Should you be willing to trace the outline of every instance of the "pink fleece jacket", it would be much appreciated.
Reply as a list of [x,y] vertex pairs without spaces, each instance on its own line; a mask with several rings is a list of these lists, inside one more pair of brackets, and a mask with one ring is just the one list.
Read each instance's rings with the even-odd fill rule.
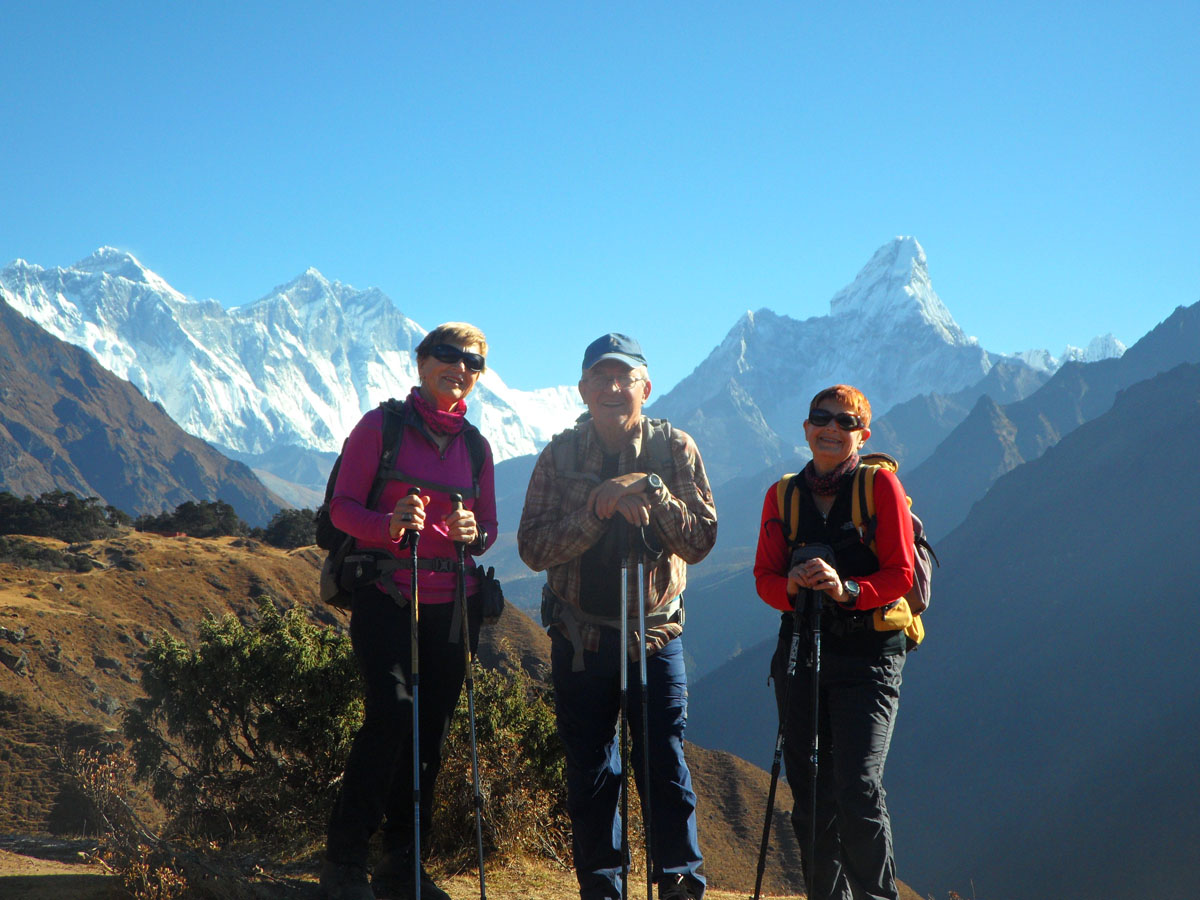
[[[413,485],[403,481],[388,481],[375,508],[365,507],[382,453],[383,412],[377,408],[367,413],[354,428],[346,443],[330,509],[332,524],[357,539],[358,548],[384,549],[402,559],[408,559],[408,551],[390,538],[389,525],[395,505]],[[407,416],[397,467],[414,477],[462,488],[465,506],[474,511],[479,531],[487,534],[484,550],[496,541],[497,528],[493,462],[490,447],[485,440],[485,461],[479,477],[480,497],[468,498],[472,484],[470,452],[463,434],[455,435],[445,451],[440,451],[415,416]],[[421,493],[428,498],[425,525],[418,544],[418,557],[456,559],[456,547],[450,539],[444,519],[453,511],[449,493],[423,488]],[[456,597],[456,575],[452,572],[418,571],[419,599],[421,603],[451,603]],[[395,574],[395,580],[403,596],[410,597],[410,572],[400,568]],[[478,579],[468,575],[467,590],[468,597],[478,590]],[[473,566],[472,554],[467,554],[467,566]]]

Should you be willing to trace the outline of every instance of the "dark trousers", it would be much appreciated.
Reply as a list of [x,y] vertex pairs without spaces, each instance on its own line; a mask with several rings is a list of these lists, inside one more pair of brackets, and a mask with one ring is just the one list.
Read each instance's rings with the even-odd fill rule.
[[[892,832],[881,779],[898,708],[904,656],[849,656],[822,651],[819,679],[819,738],[815,861],[803,860],[805,880],[812,900],[897,900]],[[800,652],[786,712],[784,706],[789,638],[781,638],[771,665],[780,717],[786,714],[784,762],[794,801],[792,823],[802,853],[807,857],[811,826],[811,764],[812,672],[807,663],[809,636],[801,634]]]
[[[552,667],[558,731],[566,749],[568,808],[572,823],[574,860],[582,900],[612,900],[621,896],[621,820],[618,806],[621,770],[617,733],[620,704],[620,632],[606,630],[597,651],[585,651],[585,671],[572,672],[573,648],[569,640],[552,629]],[[687,716],[687,686],[681,639],[676,638],[647,659],[650,774],[648,786],[642,774],[642,722],[638,697],[639,674],[636,659],[629,662],[629,726],[633,744],[629,759],[640,794],[650,797],[652,820],[651,847],[656,879],[666,874],[683,874],[692,881],[697,897],[703,892],[705,881],[699,871],[702,861],[697,832],[696,799],[682,746]]]
[[[331,816],[327,840],[327,858],[340,864],[366,865],[370,838],[382,823],[387,849],[402,849],[413,841],[413,790],[410,608],[401,606],[371,585],[356,592],[350,626],[352,643],[365,686],[365,717],[348,757],[343,784]],[[419,645],[420,817],[424,844],[432,826],[433,790],[442,763],[442,750],[466,675],[461,636],[455,644],[450,642],[455,603],[419,605]],[[468,599],[471,645],[477,647],[480,622],[479,595]]]

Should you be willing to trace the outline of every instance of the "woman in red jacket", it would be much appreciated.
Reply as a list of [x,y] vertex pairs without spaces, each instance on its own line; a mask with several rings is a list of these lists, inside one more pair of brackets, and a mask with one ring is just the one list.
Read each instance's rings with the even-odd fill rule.
[[[784,736],[784,759],[794,802],[791,822],[806,857],[815,827],[815,857],[802,862],[811,900],[897,900],[893,846],[882,776],[897,711],[906,640],[903,631],[875,631],[873,612],[901,598],[912,586],[914,567],[912,524],[903,488],[892,472],[880,469],[873,480],[876,511],[875,553],[863,542],[852,521],[851,495],[859,450],[870,434],[870,406],[864,394],[849,385],[835,385],[815,395],[803,428],[814,458],[795,479],[800,511],[790,541],[774,484],[765,497],[754,571],[759,597],[784,613],[771,669]],[[790,690],[787,681],[787,662],[795,620],[802,631],[800,646],[810,653],[814,604],[820,604],[819,728],[816,821],[812,822],[812,659],[799,658]]]

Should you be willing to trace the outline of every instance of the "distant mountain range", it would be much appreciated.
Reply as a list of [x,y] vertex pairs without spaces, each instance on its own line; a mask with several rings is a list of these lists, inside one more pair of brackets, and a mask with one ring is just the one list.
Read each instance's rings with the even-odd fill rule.
[[[105,247],[70,267],[46,268],[18,259],[0,271],[0,297],[56,337],[87,349],[101,364],[160,404],[184,429],[253,466],[298,501],[310,501],[342,440],[363,412],[389,396],[403,396],[417,380],[412,350],[426,331],[377,289],[357,290],[311,269],[247,306],[226,309],[215,301],[189,299],[128,253]],[[950,394],[978,383],[1001,358],[964,335],[932,288],[923,249],[914,238],[897,238],[880,248],[851,284],[832,298],[830,315],[798,321],[765,309],[746,314],[694,373],[650,407],[696,435],[715,483],[771,465],[794,454],[802,443],[799,425],[809,395],[832,380],[852,380],[870,395],[878,413],[923,393]],[[490,439],[497,460],[534,453],[582,409],[573,384],[519,392],[489,369],[471,400],[471,416]],[[1011,364],[1050,371],[1060,362],[1044,350],[1029,350]],[[1087,353],[1118,355],[1124,348],[1110,336],[1093,340]],[[1085,354],[1068,347],[1063,358]]]
[[933,535],[946,534],[965,518],[972,504],[981,498],[996,479],[1023,463],[1037,458],[1066,434],[1108,410],[1118,392],[1179,363],[1200,362],[1200,304],[1179,309],[1130,348],[1122,357],[1088,363],[1072,362],[1059,369],[1038,391],[1008,404],[990,395],[982,394],[971,411],[930,456],[904,480],[912,496],[921,497],[921,516]]
[[[185,430],[286,480],[296,477],[298,455],[309,454],[310,464],[327,471],[329,458],[364,412],[390,396],[403,397],[418,380],[413,350],[426,332],[377,289],[362,291],[325,278],[313,268],[250,305],[227,310],[215,301],[195,301],[183,295],[128,253],[105,247],[71,267],[46,269],[18,259],[0,272],[0,297],[56,337],[87,349],[101,364],[159,403]],[[470,400],[471,417],[488,436],[497,460],[533,452],[582,409],[574,385],[527,392],[508,388],[495,371],[488,371]],[[306,485],[323,487],[324,475]]]
[[164,411],[129,384],[110,373],[84,351],[51,336],[0,300],[0,488],[20,496],[62,489],[96,497],[131,514],[155,514],[188,501],[223,499],[235,507],[241,516],[253,525],[265,525],[283,501],[266,490],[246,465],[224,457],[205,442],[184,432]]
[[[1029,351],[1017,358],[988,352],[964,333],[933,289],[924,250],[913,237],[899,237],[880,247],[851,283],[831,298],[829,315],[798,320],[765,309],[746,313],[695,371],[649,408],[649,414],[667,418],[696,437],[714,485],[805,453],[802,426],[811,397],[822,388],[837,382],[852,383],[868,396],[877,419],[897,405],[924,394],[951,395],[979,384],[998,362],[1005,361],[1011,378],[1033,380],[1038,372],[1052,371],[1059,361],[1044,351]],[[1090,343],[1090,353],[1119,355],[1125,348],[1109,334]],[[1063,356],[1084,354],[1069,347]]]

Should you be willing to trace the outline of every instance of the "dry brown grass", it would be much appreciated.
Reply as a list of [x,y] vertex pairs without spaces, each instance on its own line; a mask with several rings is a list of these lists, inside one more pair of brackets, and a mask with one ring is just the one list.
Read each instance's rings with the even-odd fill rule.
[[[321,556],[315,548],[287,552],[241,538],[193,539],[131,533],[121,537],[72,547],[102,564],[88,573],[51,572],[0,565],[0,643],[27,659],[22,675],[0,664],[0,777],[6,797],[0,807],[0,833],[94,833],[95,825],[84,818],[85,805],[68,791],[54,759],[57,748],[91,747],[118,738],[122,712],[141,693],[137,662],[149,643],[164,630],[194,643],[202,616],[233,614],[248,620],[255,615],[258,597],[269,593],[282,607],[304,606],[316,620],[345,626],[347,619],[322,607],[315,593]],[[767,773],[736,757],[688,745],[687,751],[699,800],[700,833],[713,900],[749,897],[753,883],[768,780]],[[535,677],[546,677],[549,652],[546,634],[526,616],[510,609],[498,625],[485,631],[479,659],[486,666],[509,670],[519,667]],[[553,900],[577,897],[573,873],[549,864],[518,860],[489,874],[489,897]],[[791,800],[784,786],[778,799],[765,887],[774,897],[793,897],[801,889],[797,849],[783,810]],[[25,888],[0,857],[0,898],[50,895],[14,893]],[[447,882],[455,899],[478,896],[478,884],[467,874]],[[153,806],[144,797],[139,812],[154,825]],[[67,545],[50,539],[30,538],[63,551]],[[908,900],[920,900],[919,895],[905,889]],[[631,851],[636,860],[641,852],[640,843]]]

